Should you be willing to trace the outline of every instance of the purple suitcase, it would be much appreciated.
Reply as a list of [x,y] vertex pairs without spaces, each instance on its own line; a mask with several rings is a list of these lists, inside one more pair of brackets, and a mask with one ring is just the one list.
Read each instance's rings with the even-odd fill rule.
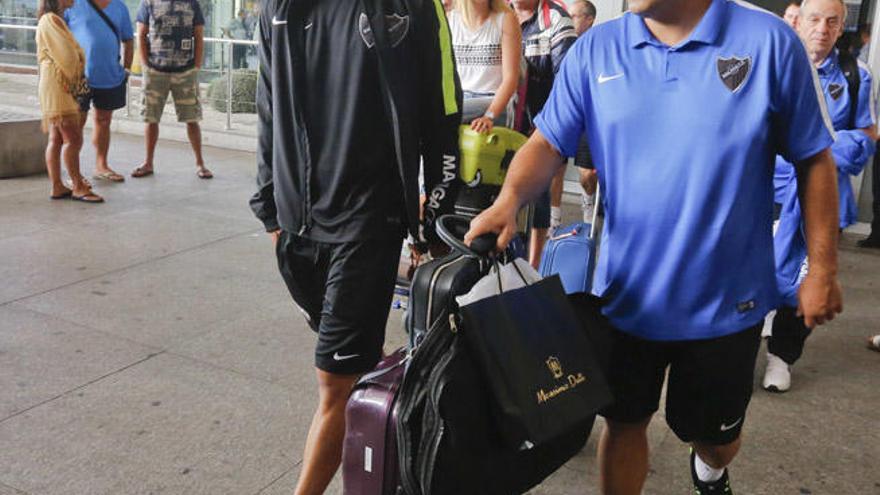
[[405,370],[406,350],[402,348],[383,359],[373,371],[363,376],[354,387],[346,407],[346,432],[342,456],[343,490],[344,495],[393,495],[398,492],[399,478],[396,431],[398,404],[398,391]]

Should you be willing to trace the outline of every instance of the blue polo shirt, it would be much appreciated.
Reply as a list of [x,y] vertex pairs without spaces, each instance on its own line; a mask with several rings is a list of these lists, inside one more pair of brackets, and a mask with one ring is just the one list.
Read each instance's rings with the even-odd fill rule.
[[[858,61],[860,82],[857,102],[851,102],[847,80],[839,64],[839,53],[836,48],[817,68],[818,74],[834,129],[838,131],[860,129],[873,126],[876,122],[872,88],[872,79],[870,70],[864,62]],[[857,207],[850,179],[850,175],[858,175],[862,170],[866,161],[855,163],[847,159],[845,150],[839,153],[832,147],[838,166],[838,180],[840,228],[845,228],[857,221]],[[854,121],[852,120],[851,105],[856,105]],[[847,144],[841,142],[841,147]]]
[[793,165],[780,157],[776,158],[774,182],[775,188],[775,201],[781,205],[779,223],[774,236],[774,249],[777,285],[780,295],[780,304],[784,306],[798,307],[798,291],[808,268],[806,238],[797,187],[797,176]]
[[124,82],[125,75],[120,56],[120,38],[123,42],[133,39],[133,30],[127,7],[121,0],[112,0],[103,11],[115,25],[119,36],[106,23],[86,0],[75,0],[74,5],[65,12],[64,16],[76,40],[84,50],[86,61],[85,73],[90,86],[94,88],[105,89],[115,88]]
[[668,341],[712,338],[734,333],[761,322],[766,313],[777,305],[772,239],[773,170],[776,153],[796,163],[830,147],[833,137],[817,78],[803,46],[792,29],[770,13],[734,1],[715,0],[688,39],[671,48],[654,39],[641,17],[630,13],[591,29],[574,44],[564,61],[547,104],[535,125],[562,156],[574,156],[580,135],[586,133],[605,193],[606,217],[594,291],[608,300],[603,311],[617,328],[646,339]]
[[[860,82],[855,114],[853,119],[848,83],[839,64],[838,52],[836,48],[816,69],[836,135],[836,139],[831,150],[838,168],[838,188],[840,196],[840,227],[844,228],[856,221],[857,209],[851,186],[850,175],[858,175],[875,151],[875,143],[860,129],[874,125],[875,121],[871,72],[863,62],[858,62]],[[796,175],[793,165],[777,156],[775,177],[776,195],[775,201],[781,205],[779,224],[774,239],[774,245],[777,282],[783,305],[793,307],[798,306],[798,290],[808,270],[807,249],[802,214],[799,203]]]
[[[870,70],[864,62],[858,61],[860,82],[857,102],[851,102],[847,80],[839,64],[839,50],[835,49],[817,68],[818,75],[833,126],[835,130],[853,129],[860,129],[872,126],[875,122],[874,108],[872,94],[872,79]],[[856,104],[855,121],[850,123],[850,108],[852,103]]]

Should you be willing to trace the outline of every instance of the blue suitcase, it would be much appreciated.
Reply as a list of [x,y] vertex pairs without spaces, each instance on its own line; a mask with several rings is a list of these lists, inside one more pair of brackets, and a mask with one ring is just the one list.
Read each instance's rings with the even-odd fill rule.
[[592,226],[598,226],[601,195],[597,188],[596,201],[592,223],[577,222],[559,227],[553,231],[552,235],[545,245],[542,255],[539,270],[542,277],[546,277],[556,274],[560,276],[566,294],[585,293],[590,293],[592,286],[592,278],[593,270],[596,259],[596,233],[598,229]]

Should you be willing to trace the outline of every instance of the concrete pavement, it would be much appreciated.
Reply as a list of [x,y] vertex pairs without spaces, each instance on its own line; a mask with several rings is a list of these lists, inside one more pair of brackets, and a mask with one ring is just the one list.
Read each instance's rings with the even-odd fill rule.
[[[254,158],[250,153],[207,148],[205,158],[217,177],[209,182],[197,178],[188,145],[162,140],[157,151],[156,175],[119,184],[97,183],[97,191],[108,199],[104,206],[49,200],[46,177],[0,180],[0,388],[0,495],[292,494],[301,459],[301,450],[316,399],[312,360],[314,338],[291,303],[276,269],[271,244],[246,206],[253,188]],[[864,336],[880,332],[880,252],[858,251],[854,246],[855,235],[846,235],[841,248],[841,275],[846,297],[846,313],[810,338],[804,359],[795,368],[793,391],[775,396],[756,389],[745,428],[746,444],[730,470],[734,488],[742,494],[880,494],[880,395],[880,355],[864,349]],[[651,426],[652,466],[645,494],[688,494],[687,448],[664,425],[661,412]],[[532,493],[536,494],[596,494],[595,432],[587,449]],[[111,164],[120,172],[129,172],[142,158],[142,142],[134,136],[115,135],[111,149]],[[399,312],[391,313],[387,347],[403,344]],[[90,171],[94,154],[87,142],[83,155],[84,170]],[[338,479],[328,493],[342,493]]]

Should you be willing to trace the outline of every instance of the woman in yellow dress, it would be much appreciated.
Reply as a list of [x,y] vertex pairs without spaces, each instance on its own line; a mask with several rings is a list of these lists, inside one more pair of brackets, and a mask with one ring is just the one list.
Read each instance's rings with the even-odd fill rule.
[[[63,11],[73,5],[73,0],[39,0],[39,19],[36,33],[37,55],[39,66],[39,97],[42,114],[43,129],[49,136],[45,158],[51,185],[50,198],[55,199],[70,198],[84,202],[95,203],[103,202],[103,198],[92,192],[90,185],[80,173],[79,155],[83,142],[81,123],[84,116],[75,97],[89,89],[84,77],[85,58],[83,52],[70,31],[63,17]],[[72,183],[69,189],[63,182],[61,176],[61,154]]]

